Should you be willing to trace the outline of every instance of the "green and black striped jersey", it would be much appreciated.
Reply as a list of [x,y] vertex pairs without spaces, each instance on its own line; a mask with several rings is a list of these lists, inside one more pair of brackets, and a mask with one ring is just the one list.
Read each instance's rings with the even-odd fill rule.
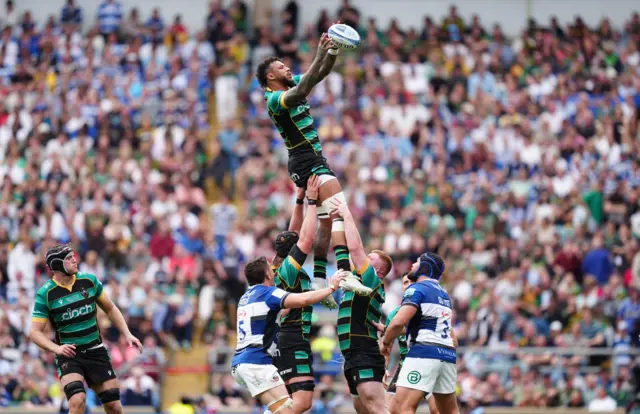
[[[398,336],[398,341],[400,352],[400,363],[401,365],[408,353],[408,346],[406,336],[407,335],[403,334]],[[388,326],[395,315],[396,315],[400,308],[398,305],[388,316],[386,322],[385,327],[389,327]]]
[[359,295],[353,292],[345,292],[339,308],[337,332],[341,350],[343,352],[359,351],[379,353],[377,328],[371,323],[380,321],[382,314],[381,308],[385,300],[384,283],[377,275],[375,270],[368,261],[357,274],[361,276],[363,284],[374,291],[369,295]]
[[[275,91],[267,88],[264,95],[267,104],[269,115],[283,139],[290,155],[307,152],[319,154],[322,150],[318,134],[314,125],[314,120],[310,113],[310,106],[306,99],[293,107],[287,107],[284,101],[284,96],[286,91]],[[300,81],[302,75],[294,75],[292,81],[297,85]]]
[[93,275],[79,272],[74,277],[73,283],[69,286],[61,286],[52,279],[48,280],[37,292],[32,318],[33,321],[45,323],[49,320],[55,331],[55,342],[59,344],[74,344],[78,350],[82,350],[91,348],[102,343],[102,339],[96,317],[97,311],[97,301],[103,293],[102,283]]
[[[279,288],[292,293],[301,293],[311,291],[311,280],[308,274],[301,267],[305,260],[307,255],[300,251],[297,246],[294,246],[289,255],[275,271],[275,285]],[[311,328],[313,309],[312,305],[297,309],[290,309],[286,315],[281,318],[280,325],[279,334],[292,334],[299,335],[303,340],[308,341]]]

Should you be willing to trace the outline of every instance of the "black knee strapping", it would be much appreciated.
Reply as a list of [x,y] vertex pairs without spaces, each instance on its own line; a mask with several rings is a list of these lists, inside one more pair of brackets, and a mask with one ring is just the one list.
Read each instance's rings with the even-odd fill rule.
[[64,386],[64,392],[68,400],[70,400],[72,396],[76,394],[83,393],[87,394],[86,393],[83,382],[79,381],[74,381]]
[[290,395],[293,395],[295,392],[300,391],[311,391],[313,392],[315,388],[315,382],[311,380],[306,380],[308,381],[304,381],[293,383],[287,385],[287,389]]
[[106,404],[112,402],[121,400],[120,399],[120,389],[118,388],[115,388],[104,391],[97,395],[102,403],[102,404]]

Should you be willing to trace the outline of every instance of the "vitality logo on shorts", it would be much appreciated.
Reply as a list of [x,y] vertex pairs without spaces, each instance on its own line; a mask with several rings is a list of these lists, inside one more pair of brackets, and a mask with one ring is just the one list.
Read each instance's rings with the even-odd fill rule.
[[421,379],[421,374],[417,371],[412,371],[407,375],[407,379],[410,384],[417,384]]

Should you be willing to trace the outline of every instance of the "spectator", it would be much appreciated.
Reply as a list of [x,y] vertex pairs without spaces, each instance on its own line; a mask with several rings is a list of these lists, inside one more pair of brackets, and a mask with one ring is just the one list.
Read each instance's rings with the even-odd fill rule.
[[593,240],[592,245],[592,249],[584,258],[582,264],[582,272],[585,274],[589,274],[594,276],[599,284],[602,285],[606,284],[613,270],[613,265],[611,261],[609,253],[603,246],[602,236],[596,236]]
[[82,9],[75,4],[75,0],[67,0],[67,3],[63,6],[60,20],[62,24],[71,25],[72,30],[76,30],[83,22],[83,18]]
[[609,396],[604,388],[599,388],[597,392],[597,397],[588,404],[588,408],[589,412],[614,412],[617,408],[615,400]]
[[160,15],[160,11],[158,8],[154,8],[150,17],[147,21],[145,25],[149,32],[151,39],[153,43],[157,44],[163,41],[164,35],[163,33],[165,28],[164,21]]
[[157,402],[152,401],[156,385],[152,378],[144,374],[144,370],[139,367],[133,367],[131,370],[131,377],[124,381],[123,388],[125,389],[123,397],[123,405],[136,406],[157,406]]
[[113,34],[117,34],[122,20],[122,5],[116,0],[105,0],[99,5],[98,12],[98,24],[100,32],[106,41],[109,35]]

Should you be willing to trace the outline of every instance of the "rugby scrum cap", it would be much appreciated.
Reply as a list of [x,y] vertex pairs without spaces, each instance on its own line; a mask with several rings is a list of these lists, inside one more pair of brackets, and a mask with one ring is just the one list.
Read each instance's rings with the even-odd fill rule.
[[73,251],[71,247],[67,245],[58,245],[48,249],[46,255],[45,261],[47,266],[53,271],[64,273],[69,275],[64,266],[64,260],[71,254],[73,254]]
[[286,231],[279,234],[276,239],[275,243],[275,247],[276,253],[278,257],[285,258],[288,256],[289,252],[297,242],[299,240],[299,236],[297,232]]
[[444,262],[441,257],[436,254],[431,252],[427,252],[422,254],[419,258],[419,264],[418,268],[415,272],[416,276],[419,277],[425,276],[439,281],[444,272],[445,268]]

